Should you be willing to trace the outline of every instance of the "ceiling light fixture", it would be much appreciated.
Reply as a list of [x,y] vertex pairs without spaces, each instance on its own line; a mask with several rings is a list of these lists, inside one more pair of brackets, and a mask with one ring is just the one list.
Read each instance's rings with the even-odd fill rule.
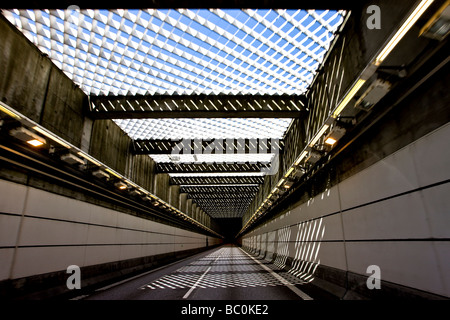
[[306,172],[304,168],[300,167],[297,167],[294,173],[294,177],[298,179],[302,177]]
[[320,160],[321,156],[321,154],[320,153],[316,151],[312,151],[309,155],[309,157],[305,160],[308,162],[312,164],[314,164],[318,161]]
[[290,180],[286,182],[283,187],[286,189],[287,189],[291,188],[294,182],[295,181]]
[[130,195],[135,196],[141,196],[142,194],[139,190],[135,189],[134,189],[130,191]]
[[98,178],[102,178],[109,179],[110,177],[110,175],[104,171],[99,169],[99,170],[94,171],[93,170],[92,175]]
[[291,167],[285,175],[285,178],[289,177],[290,174],[294,171],[294,167]]
[[66,142],[62,140],[58,137],[52,133],[43,128],[38,126],[34,126],[33,129],[34,130],[46,136],[52,140],[65,147],[69,149],[73,148]]
[[1,102],[0,103],[0,111],[4,112],[5,113],[11,117],[15,119],[20,119],[21,117],[18,113],[13,110],[8,106]]
[[111,174],[117,177],[118,178],[122,178],[120,175],[111,169],[107,168],[105,168],[106,171]]
[[72,164],[78,164],[83,165],[85,164],[84,160],[81,159],[70,153],[68,153],[66,154],[61,156],[61,160],[67,163]]
[[83,153],[85,152],[79,151],[81,152],[77,152],[79,153],[77,154],[81,156],[95,165],[99,167],[101,167],[101,164],[98,162],[93,158],[87,154]]
[[355,108],[362,109],[368,111],[384,97],[389,91],[391,87],[391,83],[387,81],[381,79],[377,79],[372,82],[360,97],[355,103]]
[[31,140],[27,141],[27,143],[35,147],[38,147],[44,145],[44,143],[36,139]]
[[342,111],[355,95],[364,84],[369,77],[374,71],[385,59],[403,37],[431,4],[434,0],[422,0],[419,4],[410,15],[391,39],[388,43],[382,50],[375,59],[373,63],[365,70],[360,78],[356,82],[339,105],[335,110],[332,115],[333,118],[337,118]]
[[445,39],[450,32],[450,0],[447,0],[433,16],[426,24],[421,30],[419,35],[424,36],[441,41]]
[[422,0],[419,4],[410,15],[391,39],[388,43],[375,59],[375,65],[379,66],[385,59],[403,37],[426,10],[431,4],[434,0]]
[[46,144],[46,140],[29,130],[23,127],[19,127],[14,129],[10,130],[10,135],[22,141],[26,142],[31,145],[36,147],[41,146],[44,144]]
[[355,95],[363,85],[366,81],[367,80],[359,79],[351,89],[335,110],[332,115],[333,118],[337,118],[340,114],[342,111]]
[[124,183],[119,181],[120,182],[116,182],[114,185],[121,190],[123,190],[127,189],[127,184]]
[[282,179],[278,182],[277,187],[280,187],[285,181],[284,177],[283,179]]
[[326,123],[321,129],[319,132],[310,143],[309,146],[312,147],[316,144],[319,139],[329,127],[328,123],[327,125]]
[[294,164],[294,165],[298,166],[303,159],[305,158],[308,153],[308,151],[306,150],[302,152],[302,153],[297,159]]
[[329,138],[326,138],[325,143],[329,145],[334,145],[337,141],[337,140],[331,137],[327,137]]
[[340,139],[345,135],[346,131],[344,128],[338,126],[334,126],[328,135],[326,136],[325,140],[325,144],[332,146]]

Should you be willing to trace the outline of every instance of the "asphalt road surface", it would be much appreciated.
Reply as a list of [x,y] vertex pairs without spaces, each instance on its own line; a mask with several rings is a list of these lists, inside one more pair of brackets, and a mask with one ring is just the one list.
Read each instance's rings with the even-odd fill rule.
[[229,245],[213,249],[149,272],[98,289],[91,293],[75,298],[86,300],[181,300],[185,301],[196,300],[312,300],[314,299],[302,290],[302,281],[298,278],[270,263],[247,253],[239,247]]

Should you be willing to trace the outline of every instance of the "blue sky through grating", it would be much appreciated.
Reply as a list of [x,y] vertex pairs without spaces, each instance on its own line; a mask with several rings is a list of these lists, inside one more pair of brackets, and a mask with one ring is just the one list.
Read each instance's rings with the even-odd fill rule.
[[[306,92],[344,19],[346,11],[308,10],[236,9],[96,10],[15,10],[2,10],[3,15],[46,55],[75,83],[88,95],[171,95],[175,94],[186,95],[208,94],[215,95],[300,95]],[[293,119],[254,119],[238,118],[184,119],[115,119],[115,123],[133,139],[275,139],[282,139]],[[193,154],[149,155],[158,163],[243,163],[265,162],[278,163],[278,150],[269,149],[256,153]],[[191,173],[172,173],[172,177],[216,177],[261,176],[274,173],[261,172]],[[229,210],[224,207],[221,215],[241,216],[243,212],[238,212],[231,201]]]
[[[2,10],[3,15],[46,55],[88,95],[181,94],[240,94],[297,95],[305,93],[312,80],[345,16],[345,11],[310,10],[232,9],[208,9],[118,10]],[[128,119],[114,120],[132,139],[227,138],[282,138],[292,119],[220,119]],[[227,162],[244,161],[248,155],[223,155],[219,161]],[[272,155],[252,155],[262,161],[267,161]],[[172,161],[166,156],[160,156],[154,159],[161,162]],[[193,161],[187,154],[181,161]]]
[[7,10],[2,13],[61,69],[88,94],[96,95],[153,94],[278,94],[298,95],[305,92],[331,43],[335,32],[342,23],[345,11],[281,10],[259,9],[252,10],[228,9],[213,9],[119,10]]
[[[292,120],[288,118],[265,118],[261,119],[255,118],[215,118],[209,119],[199,118],[183,119],[119,119],[115,121],[119,126],[125,132],[133,139],[171,139],[175,140],[184,139],[225,139],[229,138],[238,139],[277,139],[281,140]],[[201,162],[209,162],[226,163],[253,161],[268,162],[272,161],[274,156],[271,150],[265,150],[258,154],[222,154],[198,155],[194,158],[193,154],[181,154],[178,162],[186,162],[190,163]],[[151,157],[157,162],[172,162],[172,158],[168,155],[152,155]]]

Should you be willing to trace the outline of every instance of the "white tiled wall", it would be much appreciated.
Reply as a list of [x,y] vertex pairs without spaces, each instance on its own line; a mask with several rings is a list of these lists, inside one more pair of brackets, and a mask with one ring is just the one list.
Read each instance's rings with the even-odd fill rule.
[[[288,255],[293,258],[299,255],[300,245],[302,238],[297,237],[300,227],[311,221],[322,219],[325,230],[318,254],[320,264],[365,275],[368,266],[374,264],[380,266],[383,280],[445,296],[450,296],[450,276],[448,270],[450,263],[450,243],[444,239],[450,239],[450,183],[445,183],[450,177],[450,150],[449,145],[450,125],[449,123],[360,172],[312,199],[294,208],[283,217],[267,223],[246,235],[243,244],[252,248],[255,244],[255,239],[277,231],[287,225],[291,226],[291,242]],[[265,244],[269,248],[277,244]]]
[[423,200],[424,205],[428,224],[429,224],[430,230],[431,235],[436,238],[449,238],[450,220],[449,198],[450,196],[450,184],[446,184],[438,186],[432,188],[420,191],[420,194]]
[[[55,194],[6,181],[0,179],[0,280],[12,279],[56,271],[64,270],[70,265],[74,264],[80,267],[165,253],[202,247],[206,246],[206,236],[162,224]],[[215,244],[216,239],[209,238],[209,245]]]
[[348,270],[360,274],[366,274],[368,265],[378,265],[381,270],[381,279],[392,282],[426,291],[449,296],[447,285],[444,281],[442,270],[439,270],[446,265],[440,265],[437,259],[435,249],[435,243],[428,241],[415,242],[395,241],[383,241],[381,242],[351,242],[346,244],[346,249],[348,264]]
[[421,186],[427,185],[450,178],[450,149],[449,145],[450,129],[450,124],[447,124],[436,131],[436,133],[427,135],[414,143],[410,146],[411,152],[416,170],[417,179]]
[[373,201],[381,199],[420,187],[415,173],[415,169],[410,148],[408,147],[391,155],[359,173],[343,181],[339,186],[341,205],[343,210]]
[[430,230],[422,198],[419,193],[412,193],[404,196],[395,198],[358,208],[342,213],[344,224],[346,240],[393,239],[426,238],[431,236]]

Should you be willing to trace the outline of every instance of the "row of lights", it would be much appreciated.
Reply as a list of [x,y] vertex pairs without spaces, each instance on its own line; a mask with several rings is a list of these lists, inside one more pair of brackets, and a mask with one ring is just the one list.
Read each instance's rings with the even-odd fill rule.
[[[248,221],[240,233],[244,232],[247,228],[268,210],[274,203],[278,199],[293,186],[294,182],[301,178],[307,171],[307,167],[315,164],[322,156],[322,154],[314,148],[314,147],[321,137],[324,137],[324,143],[328,146],[328,150],[331,150],[336,144],[346,133],[346,129],[342,126],[337,124],[337,121],[334,121],[329,124],[325,124],[319,132],[303,151],[291,167],[287,171],[285,175],[278,182],[274,189],[270,192],[266,198]],[[328,129],[330,129],[328,133],[324,136]]]
[[[250,218],[241,230],[238,235],[242,234],[246,230],[261,216],[266,212],[279,197],[291,187],[296,179],[298,179],[306,173],[306,164],[314,165],[323,155],[314,148],[319,139],[324,138],[324,143],[330,149],[334,147],[338,140],[342,138],[346,133],[346,129],[339,125],[337,119],[348,104],[369,78],[374,74],[377,69],[403,37],[431,4],[434,0],[422,0],[415,8],[399,29],[390,39],[384,47],[361,74],[342,100],[318,132],[313,138],[284,176],[278,183],[276,187],[272,190],[260,206]],[[302,161],[305,165],[301,166]],[[328,131],[327,135],[323,135]]]
[[[110,180],[112,175],[115,181],[114,186],[122,191],[129,190],[130,195],[135,196],[140,196],[142,200],[149,201],[156,207],[160,207],[177,215],[182,219],[195,225],[207,231],[220,237],[220,235],[154,195],[105,165],[101,163],[88,154],[78,149],[78,148],[63,140],[48,130],[33,122],[4,103],[0,101],[0,111],[1,111],[17,121],[21,122],[22,126],[17,127],[9,131],[10,135],[36,148],[49,144],[47,139],[52,140],[70,151],[63,154],[60,159],[65,162],[72,165],[77,165],[86,167],[86,160],[98,168],[92,172],[92,175],[100,179]],[[25,127],[31,127],[31,130]]]

